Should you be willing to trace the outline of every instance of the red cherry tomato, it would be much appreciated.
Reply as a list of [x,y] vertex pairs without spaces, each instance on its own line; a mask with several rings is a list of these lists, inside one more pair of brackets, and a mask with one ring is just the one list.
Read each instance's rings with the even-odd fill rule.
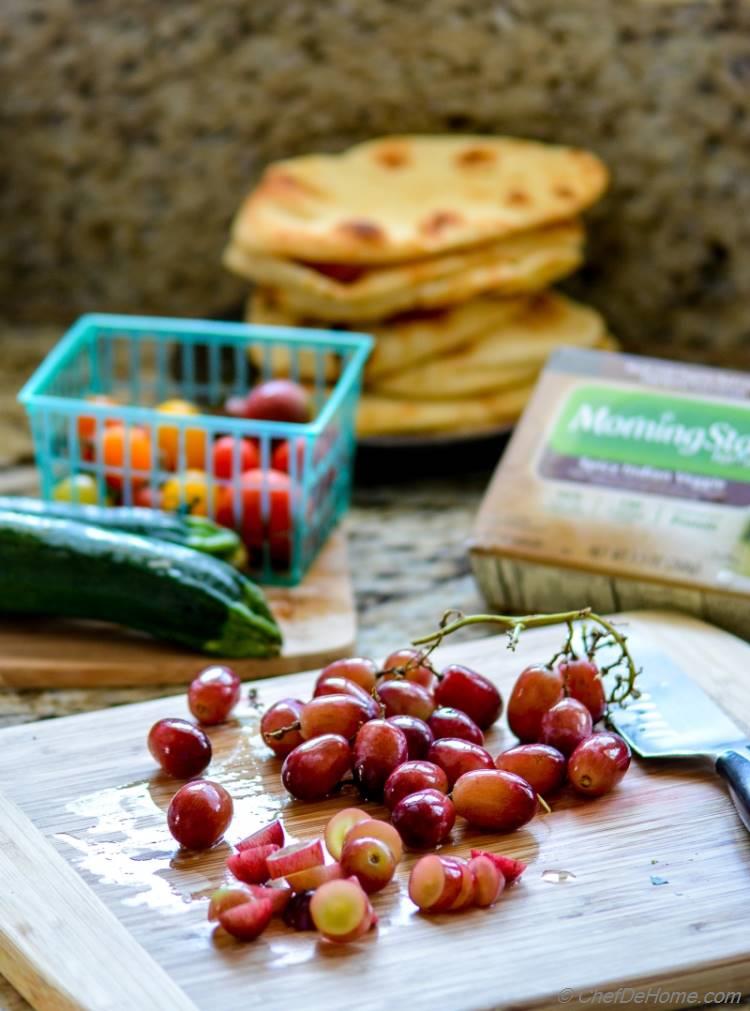
[[[291,455],[290,444],[288,440],[284,440],[275,448],[272,458],[272,467],[276,470],[288,473],[290,472],[290,459]],[[300,439],[296,441],[296,475],[301,475],[304,464],[305,454],[305,441]]]
[[233,504],[234,496],[229,488],[225,490],[229,493],[222,496],[217,509],[216,521],[223,525],[237,528],[246,544],[252,548],[260,548],[267,540],[273,557],[278,560],[288,559],[291,534],[291,498],[292,486],[289,477],[284,473],[274,470],[251,469],[240,476],[240,511],[239,523],[235,523]]
[[[257,468],[260,462],[260,455],[256,444],[247,438],[237,439],[232,436],[221,436],[214,444],[212,448],[212,467],[214,475],[218,478],[231,479],[235,473],[241,473]],[[237,467],[235,472],[235,451],[237,455]],[[236,451],[235,449],[236,443],[240,443]]]

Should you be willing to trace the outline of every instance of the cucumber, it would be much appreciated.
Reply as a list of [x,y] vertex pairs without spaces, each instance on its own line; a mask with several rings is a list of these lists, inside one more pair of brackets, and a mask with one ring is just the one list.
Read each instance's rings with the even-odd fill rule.
[[205,579],[219,591],[246,603],[250,608],[270,620],[274,620],[262,590],[253,582],[222,559],[216,551],[205,552],[207,548],[222,543],[236,556],[243,552],[241,541],[234,532],[223,527],[204,517],[183,516],[140,507],[117,508],[42,501],[38,499],[12,496],[0,496],[0,511],[12,511],[34,516],[55,518],[91,524],[102,528],[150,537],[195,549],[194,555],[183,560],[182,564],[198,578]]
[[154,509],[139,507],[111,507],[42,500],[17,496],[0,496],[0,510],[19,512],[33,515],[72,520],[114,530],[156,538],[178,544],[230,561],[243,554],[242,544],[237,534],[205,517],[169,513]]
[[229,657],[265,657],[279,654],[282,636],[274,620],[252,608],[243,600],[223,592],[195,568],[195,561],[222,563],[182,546],[67,520],[0,510],[0,613],[33,614],[110,621],[207,653]]

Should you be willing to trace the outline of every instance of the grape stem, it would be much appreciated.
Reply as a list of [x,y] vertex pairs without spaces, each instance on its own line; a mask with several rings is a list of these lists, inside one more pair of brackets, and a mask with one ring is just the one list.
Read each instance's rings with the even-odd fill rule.
[[562,650],[552,660],[570,651],[574,622],[592,622],[602,630],[599,634],[603,639],[610,640],[619,648],[620,654],[615,662],[607,666],[606,670],[610,671],[622,665],[623,671],[615,674],[615,682],[608,700],[609,704],[621,704],[628,698],[638,696],[636,681],[640,670],[636,666],[628,648],[627,639],[612,622],[588,608],[548,614],[539,613],[522,616],[514,616],[494,614],[478,614],[466,616],[454,610],[448,611],[443,615],[439,629],[432,633],[413,640],[413,646],[427,646],[426,654],[430,653],[440,645],[445,638],[462,628],[477,624],[489,624],[500,625],[508,632],[510,650],[514,650],[522,632],[528,629],[562,624],[567,625],[568,635]]

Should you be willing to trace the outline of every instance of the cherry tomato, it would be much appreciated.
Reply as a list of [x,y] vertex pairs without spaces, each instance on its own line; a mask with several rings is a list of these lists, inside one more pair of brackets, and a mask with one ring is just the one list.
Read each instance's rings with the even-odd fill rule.
[[[93,416],[81,415],[77,421],[77,429],[78,435],[81,440],[91,440],[95,438],[97,426],[97,418]],[[117,406],[119,401],[108,395],[104,394],[96,394],[85,397],[89,403],[100,405],[110,405]],[[103,423],[106,427],[122,423],[114,418],[105,418]]]
[[145,508],[158,509],[162,509],[162,498],[160,489],[155,490],[149,485],[144,485],[135,490],[133,496],[133,504],[137,506]]
[[[212,448],[212,467],[214,475],[219,478],[231,479],[235,474],[258,468],[260,461],[260,455],[256,444],[251,440],[244,438],[238,439],[232,436],[221,436],[214,444]],[[237,455],[237,466],[235,471],[235,451]],[[234,449],[238,443],[238,449]]]
[[[189,428],[184,430],[184,464],[186,468],[203,470],[205,466],[207,451],[207,435],[201,428]],[[177,426],[158,424],[158,444],[165,466],[173,471],[179,466],[180,430]],[[195,405],[185,400],[173,399],[160,404],[157,408],[158,413],[176,415],[197,415],[200,411]]]
[[262,383],[252,389],[245,400],[245,416],[250,418],[297,423],[305,423],[311,419],[311,398],[304,387],[288,379],[273,379]]
[[197,470],[187,470],[184,474],[170,478],[163,486],[161,490],[161,508],[168,511],[187,510],[191,515],[209,516],[209,505],[211,501],[215,509],[219,500],[219,490],[216,486],[209,492],[208,478],[204,471]]
[[[291,455],[290,444],[288,440],[284,440],[277,445],[272,456],[272,468],[286,473],[290,473],[290,459]],[[304,440],[300,439],[296,441],[296,474],[300,475],[303,469],[305,456],[305,445]]]
[[[259,548],[267,539],[273,555],[283,557],[289,550],[291,530],[291,498],[292,486],[288,475],[275,470],[252,469],[241,475],[240,482],[241,514],[239,528],[241,535],[248,546]],[[222,495],[217,506],[216,521],[225,526],[235,527],[233,508],[233,494]],[[264,500],[267,500],[267,513],[264,508]]]
[[126,428],[120,425],[107,428],[101,435],[101,453],[105,466],[105,478],[108,486],[120,490],[124,484],[124,474],[115,472],[114,468],[130,467],[130,482],[135,487],[146,482],[153,462],[153,456],[151,440],[148,432],[139,428]]
[[96,480],[89,474],[77,474],[62,479],[54,488],[52,494],[53,501],[72,502],[80,504],[98,504],[98,490]]

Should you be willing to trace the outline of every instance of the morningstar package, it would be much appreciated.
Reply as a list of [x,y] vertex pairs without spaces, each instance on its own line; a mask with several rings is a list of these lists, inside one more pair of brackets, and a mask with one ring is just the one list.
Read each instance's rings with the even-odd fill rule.
[[684,610],[747,637],[750,633],[750,377],[742,373],[614,353],[562,349],[551,357],[488,488],[478,515],[471,543],[472,564],[482,591],[495,608],[517,613],[591,606],[600,613],[653,606]]

